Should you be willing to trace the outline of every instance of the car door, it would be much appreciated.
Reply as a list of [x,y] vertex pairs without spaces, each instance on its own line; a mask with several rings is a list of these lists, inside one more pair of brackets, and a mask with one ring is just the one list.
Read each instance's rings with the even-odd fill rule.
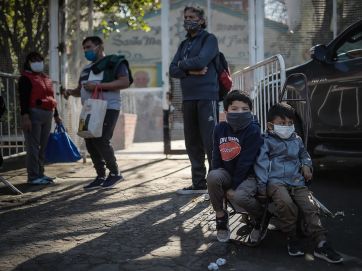
[[310,86],[310,95],[311,101],[314,135],[318,138],[328,138],[333,141],[337,139],[350,140],[362,139],[361,127],[362,119],[362,22],[342,33],[342,35],[330,43],[327,47],[327,55],[325,61],[317,63],[310,71],[310,77],[312,82]]

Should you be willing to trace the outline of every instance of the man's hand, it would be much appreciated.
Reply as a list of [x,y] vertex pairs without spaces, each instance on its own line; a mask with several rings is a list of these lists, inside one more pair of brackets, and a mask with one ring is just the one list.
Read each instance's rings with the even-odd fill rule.
[[64,95],[63,96],[67,101],[69,97],[70,96],[72,95],[72,90],[70,89],[66,89],[60,93]]
[[25,115],[22,115],[21,121],[21,125],[24,132],[30,132],[32,128],[32,123],[28,114],[23,114]]
[[311,168],[307,166],[303,166],[302,169],[302,173],[305,179],[306,182],[307,180],[307,182],[311,180],[312,179],[312,175]]
[[99,83],[94,83],[96,82],[87,81],[89,82],[84,82],[83,85],[84,89],[88,91],[94,91],[94,90]]
[[207,72],[208,69],[209,68],[205,67],[201,70],[191,70],[187,72],[191,75],[205,75]]

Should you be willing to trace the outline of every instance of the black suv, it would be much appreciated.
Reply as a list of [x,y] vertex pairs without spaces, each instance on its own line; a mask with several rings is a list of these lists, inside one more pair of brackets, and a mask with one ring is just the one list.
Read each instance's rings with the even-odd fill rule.
[[[362,19],[349,27],[327,45],[316,45],[311,50],[311,60],[304,64],[287,69],[287,76],[296,73],[301,73],[305,74],[309,91],[310,107],[308,144],[308,148],[313,156],[329,156],[362,157]],[[306,122],[305,115],[298,111],[302,123]]]

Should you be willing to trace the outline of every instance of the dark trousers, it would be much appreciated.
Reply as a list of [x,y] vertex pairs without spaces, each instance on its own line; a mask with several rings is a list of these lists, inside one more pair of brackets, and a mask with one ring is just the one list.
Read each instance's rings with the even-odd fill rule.
[[91,138],[85,139],[86,147],[89,153],[98,176],[104,177],[106,174],[106,167],[109,169],[110,173],[117,174],[119,173],[118,167],[112,146],[111,147],[110,141],[113,135],[113,132],[117,122],[119,114],[119,110],[108,109],[106,113],[104,121],[103,126],[102,136],[98,138]]
[[26,148],[26,163],[27,167],[28,181],[31,181],[35,179],[40,178],[44,176],[44,164],[45,150],[48,140],[51,128],[53,113],[52,111],[48,111],[36,108],[32,108],[30,112],[30,117],[32,125],[31,131],[24,131],[25,144]]
[[207,100],[195,100],[193,101],[183,101],[184,136],[185,140],[186,150],[191,163],[192,182],[195,187],[201,187],[206,185],[205,153],[207,156],[210,171],[211,169],[213,141],[213,132],[218,120],[218,105],[217,101]]

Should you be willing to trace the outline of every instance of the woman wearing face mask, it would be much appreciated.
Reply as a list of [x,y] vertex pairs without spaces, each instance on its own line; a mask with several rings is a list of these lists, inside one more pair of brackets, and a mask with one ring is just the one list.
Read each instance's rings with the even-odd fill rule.
[[187,33],[186,38],[180,45],[170,65],[169,73],[171,77],[179,78],[181,84],[185,142],[186,148],[191,164],[192,185],[184,188],[177,191],[178,194],[183,194],[206,193],[206,178],[205,153],[207,156],[209,166],[209,170],[212,169],[212,137],[214,128],[218,120],[218,103],[219,97],[218,93],[219,87],[216,67],[213,61],[219,52],[217,38],[205,30],[206,26],[205,13],[200,7],[185,7],[184,12],[184,28]]
[[45,149],[51,129],[52,116],[57,124],[61,122],[56,107],[57,103],[54,97],[54,92],[51,79],[44,73],[44,58],[38,52],[31,52],[26,57],[24,65],[24,69],[19,80],[18,85],[21,113],[21,121],[25,139],[25,143],[27,155],[26,160],[27,165],[28,183],[38,185],[53,183],[53,178],[44,175],[44,153]]

